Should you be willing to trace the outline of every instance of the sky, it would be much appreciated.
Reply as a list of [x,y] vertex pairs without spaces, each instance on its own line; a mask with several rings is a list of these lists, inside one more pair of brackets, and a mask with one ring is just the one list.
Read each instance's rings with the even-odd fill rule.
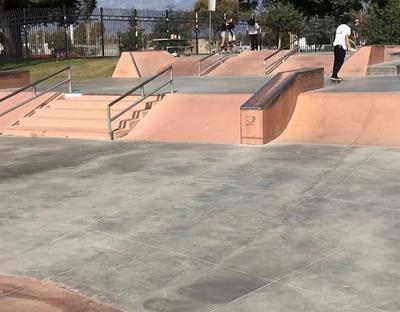
[[98,7],[111,8],[128,8],[145,9],[162,10],[166,8],[169,3],[174,3],[174,9],[192,9],[194,5],[195,0],[97,0]]

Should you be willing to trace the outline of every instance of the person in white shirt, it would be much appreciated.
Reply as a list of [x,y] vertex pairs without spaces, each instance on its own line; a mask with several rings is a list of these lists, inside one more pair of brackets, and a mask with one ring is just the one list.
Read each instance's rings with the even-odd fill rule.
[[333,44],[334,48],[334,63],[332,72],[331,79],[335,81],[341,81],[341,78],[338,77],[338,74],[344,62],[346,54],[346,50],[350,50],[351,46],[351,43],[354,43],[350,38],[352,32],[350,26],[349,27],[350,21],[350,17],[345,15],[342,19],[342,24],[338,26],[336,30],[335,39]]
[[258,50],[259,42],[258,43],[259,35],[259,30],[260,28],[254,17],[252,17],[248,22],[248,32],[250,39],[251,46],[251,50]]

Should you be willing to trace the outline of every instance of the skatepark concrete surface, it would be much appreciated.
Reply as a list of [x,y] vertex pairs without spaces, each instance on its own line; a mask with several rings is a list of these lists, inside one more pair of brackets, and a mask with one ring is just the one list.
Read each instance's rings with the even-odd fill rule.
[[336,84],[332,85],[329,79],[325,79],[325,88],[315,91],[316,92],[332,92],[336,93],[357,92],[369,93],[380,92],[400,92],[400,76],[370,76],[372,77],[356,78],[352,78],[344,79],[340,84]]
[[[258,147],[225,145],[88,141],[41,138],[14,138],[0,137],[0,212],[0,274],[38,278],[47,283],[57,283],[125,311],[290,312],[334,312],[399,311],[400,252],[399,165],[400,150],[387,148],[274,144]],[[27,302],[26,289],[19,287],[9,290],[0,285],[0,311],[15,297]],[[79,307],[74,312],[93,311]],[[49,311],[69,311],[60,308]]]
[[[233,94],[254,93],[266,83],[271,77],[264,76],[262,77],[246,77],[178,77],[174,78],[175,91],[182,93],[214,93]],[[73,84],[73,92],[78,93],[98,95],[120,95],[136,86],[145,80],[145,78],[101,78],[77,82]],[[145,88],[146,92],[153,90],[161,85],[165,78],[161,78],[148,84]],[[159,91],[161,93],[170,93],[169,85]],[[133,94],[139,95],[141,90]],[[60,90],[65,91],[61,86]],[[47,86],[42,86],[43,90]]]

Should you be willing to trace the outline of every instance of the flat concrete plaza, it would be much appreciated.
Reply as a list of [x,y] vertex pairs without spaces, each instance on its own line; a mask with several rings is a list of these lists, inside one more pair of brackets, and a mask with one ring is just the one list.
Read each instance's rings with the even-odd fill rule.
[[[400,150],[387,148],[275,144],[259,147],[226,145],[114,142],[35,138],[13,138],[1,137],[0,142],[0,273],[41,278],[63,285],[129,312],[147,311],[262,312],[339,312],[400,311]],[[9,294],[0,292],[0,306]]]

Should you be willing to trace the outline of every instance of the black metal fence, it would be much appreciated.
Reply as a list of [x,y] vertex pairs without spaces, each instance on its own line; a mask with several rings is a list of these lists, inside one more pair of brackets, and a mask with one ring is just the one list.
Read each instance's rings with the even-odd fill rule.
[[[0,69],[13,68],[31,62],[53,58],[96,57],[118,56],[124,50],[141,50],[162,48],[163,41],[158,39],[174,39],[168,42],[176,45],[187,46],[194,53],[204,53],[208,51],[207,43],[209,34],[209,17],[207,13],[198,14],[191,12],[179,12],[119,9],[108,9],[97,8],[88,16],[69,8],[44,8],[40,9],[27,9],[0,13]],[[212,31],[211,35],[213,43],[217,35],[216,24],[216,18],[214,15],[212,23]],[[247,26],[243,22],[238,24],[238,32],[245,32]]]
[[[178,11],[161,11],[97,8],[87,16],[83,13],[69,8],[34,8],[0,13],[0,69],[8,69],[17,67],[24,64],[54,58],[97,57],[119,56],[122,51],[130,50],[165,49],[165,45],[182,46],[188,47],[188,51],[192,53],[207,53],[210,49],[208,45],[209,33],[209,17],[208,12],[199,13]],[[334,34],[337,23],[331,18],[305,20],[300,34],[279,34],[282,48],[296,38],[301,52],[314,52],[331,51]],[[243,16],[235,16],[237,22],[235,30],[240,45],[249,45],[249,40],[246,35],[247,25],[247,18]],[[219,27],[224,17],[213,14],[211,32],[211,49],[217,48]],[[276,48],[278,44],[277,34],[262,28],[262,45],[267,48]],[[400,42],[398,37],[393,37],[392,30],[399,26],[399,22],[394,26],[388,23],[388,30],[382,28],[382,34],[378,34],[379,38],[390,35],[391,44],[396,43],[393,38]],[[362,29],[358,29],[360,44],[367,43],[371,35]],[[377,42],[376,38],[372,41]]]

